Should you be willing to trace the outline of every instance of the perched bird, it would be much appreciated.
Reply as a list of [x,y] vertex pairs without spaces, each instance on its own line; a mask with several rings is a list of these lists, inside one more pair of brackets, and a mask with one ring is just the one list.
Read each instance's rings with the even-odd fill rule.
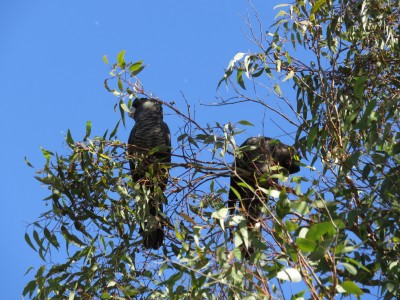
[[139,231],[143,238],[143,244],[146,249],[157,249],[163,244],[164,238],[163,222],[161,215],[163,208],[163,202],[166,202],[166,198],[163,192],[166,188],[168,177],[168,169],[162,164],[171,162],[171,138],[170,131],[167,125],[163,120],[163,114],[161,102],[155,99],[143,98],[138,98],[133,103],[130,116],[135,120],[135,124],[131,131],[128,142],[129,146],[128,151],[130,158],[129,162],[132,180],[136,183],[138,183],[148,191],[148,200],[143,207],[143,222],[140,223],[141,229]]
[[[293,147],[283,144],[278,140],[265,137],[251,137],[244,142],[240,147],[240,153],[235,159],[233,166],[233,171],[231,177],[228,205],[231,214],[234,214],[237,202],[239,202],[239,210],[244,212],[249,233],[259,233],[261,229],[259,222],[262,216],[261,208],[268,199],[264,199],[264,194],[256,192],[258,186],[268,190],[271,186],[280,189],[277,178],[269,178],[270,175],[282,173],[286,175],[299,172],[300,168],[300,158]],[[250,246],[246,249],[242,247],[242,254],[247,258],[254,252],[254,248]],[[249,185],[254,191],[250,190]]]

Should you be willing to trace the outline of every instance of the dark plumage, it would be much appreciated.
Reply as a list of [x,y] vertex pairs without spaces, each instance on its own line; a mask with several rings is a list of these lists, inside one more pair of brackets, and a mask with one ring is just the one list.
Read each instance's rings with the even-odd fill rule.
[[[234,172],[232,172],[228,205],[231,214],[235,213],[237,201],[239,204],[240,210],[244,211],[249,232],[260,232],[260,226],[256,226],[262,216],[261,209],[263,202],[269,199],[262,198],[263,194],[251,191],[251,189],[238,184],[244,182],[255,190],[257,190],[257,186],[267,189],[274,186],[279,190],[278,180],[275,178],[269,178],[269,175],[281,173],[286,174],[291,174],[299,172],[300,168],[299,163],[299,157],[296,150],[292,147],[284,144],[277,140],[266,137],[253,137],[248,139],[240,146],[241,152],[236,158],[233,167]],[[246,249],[242,248],[242,252],[246,258],[254,252],[253,246]],[[240,200],[234,191],[235,190],[240,196]]]
[[168,169],[164,167],[159,167],[161,163],[171,162],[171,140],[170,131],[167,125],[163,120],[163,115],[161,102],[155,99],[141,98],[134,101],[131,115],[136,122],[130,134],[128,142],[130,146],[129,153],[132,158],[129,160],[132,179],[133,181],[146,186],[146,189],[150,192],[148,196],[148,205],[144,205],[144,218],[141,224],[140,234],[142,235],[144,248],[152,249],[157,249],[163,244],[164,238],[163,222],[161,215],[163,208],[163,202],[167,201],[162,191],[165,190],[168,179]]

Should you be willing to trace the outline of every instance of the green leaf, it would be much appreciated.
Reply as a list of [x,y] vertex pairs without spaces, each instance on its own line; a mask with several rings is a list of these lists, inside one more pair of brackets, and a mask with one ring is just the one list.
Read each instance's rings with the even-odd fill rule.
[[354,246],[348,246],[341,244],[339,246],[338,244],[335,250],[335,254],[342,254],[351,252],[355,251],[358,247]]
[[129,71],[132,73],[134,73],[141,69],[142,69],[142,67],[143,61],[139,61],[133,64],[129,67]]
[[348,272],[352,275],[356,275],[357,273],[357,269],[352,265],[348,263],[342,262],[341,263]]
[[230,188],[234,193],[237,199],[241,200],[241,195],[240,194],[236,189],[231,186],[230,187]]
[[[239,231],[241,235],[241,241],[244,242],[246,248],[248,249],[249,245],[249,233],[247,227],[244,222],[240,222],[242,223],[239,223]],[[238,246],[242,243],[238,244],[236,242],[236,232],[235,235],[235,246]]]
[[37,252],[37,251],[32,242],[28,234],[26,232],[25,235],[25,240],[30,247],[35,251]]
[[286,16],[287,14],[287,12],[283,10],[281,10],[275,15],[275,19],[276,19],[282,16]]
[[126,112],[125,108],[127,108],[126,105],[122,99],[120,99],[119,104],[119,109],[122,121],[124,126],[125,126],[125,110]]
[[111,133],[110,133],[109,137],[110,141],[116,134],[120,123],[120,120],[119,120]]
[[118,88],[122,93],[124,89],[123,84],[120,78],[118,78]]
[[41,249],[43,249],[42,241],[41,240],[37,231],[35,230],[34,229],[33,234],[34,239]]
[[346,159],[343,163],[344,168],[345,170],[349,170],[354,166],[358,164],[359,156],[360,158],[361,152],[359,151],[355,151],[353,154],[346,158]]
[[336,231],[335,225],[331,222],[321,222],[323,223],[314,224],[306,234],[306,238],[307,238],[311,240],[316,241],[322,240],[322,237],[326,234],[330,237],[332,237]]
[[231,274],[233,279],[234,279],[235,282],[240,283],[243,281],[244,276],[242,272],[238,269],[234,267],[233,266]]
[[234,256],[240,261],[242,260],[242,253],[240,249],[238,248],[234,248],[232,252],[233,252]]
[[61,231],[67,241],[70,241],[74,243],[80,247],[84,246],[85,245],[79,238],[74,235],[69,233],[65,226],[62,226],[61,229]]
[[288,232],[292,232],[298,229],[299,225],[296,223],[289,221],[291,220],[286,220],[285,222],[285,226]]
[[281,191],[280,195],[280,199],[277,204],[276,207],[277,216],[282,219],[283,218],[290,212],[290,200],[286,197],[281,197],[282,193]]
[[251,73],[251,76],[255,78],[261,76],[263,74],[264,70],[264,68],[258,68],[260,69],[254,68],[253,71],[253,73]]
[[107,79],[105,80],[104,81],[104,86],[108,92],[112,92],[113,94],[114,90],[110,89],[108,85],[108,79]]
[[163,263],[159,269],[158,274],[158,276],[161,276],[165,270],[169,269],[169,267],[167,263]]
[[108,58],[107,60],[107,55],[104,55],[103,58],[103,62],[104,60],[105,64],[109,65]]
[[23,291],[23,296],[26,296],[28,292],[30,296],[33,294],[36,289],[37,285],[37,280],[36,279],[29,282],[28,283],[25,287]]
[[29,274],[30,271],[34,269],[35,268],[31,266],[31,267],[28,268],[24,275],[25,277],[28,273]]
[[282,94],[282,92],[279,85],[277,83],[274,85],[274,89],[280,97]]
[[54,153],[50,152],[52,151],[47,150],[42,147],[40,147],[43,154],[46,159],[49,160],[50,158],[50,156],[54,156]]
[[296,50],[296,41],[294,33],[291,33],[291,39],[293,48]]
[[[189,134],[185,133],[183,134],[179,136],[178,135],[177,141],[179,142],[183,140],[187,137],[189,136],[187,135]],[[196,137],[199,138],[199,135]]]
[[327,0],[320,0],[316,2],[313,6],[311,10],[311,14],[313,14],[317,12],[319,10],[320,6],[324,4]]
[[238,70],[237,73],[237,81],[240,86],[245,90],[246,89],[243,78],[243,70]]
[[120,103],[121,107],[125,112],[130,113],[131,111],[125,103],[126,102],[122,102]]
[[84,139],[85,140],[90,136],[91,132],[92,123],[91,121],[87,121],[86,124],[86,133]]
[[24,158],[25,163],[30,167],[34,168],[34,167],[28,160],[26,156]]
[[372,100],[368,102],[367,106],[361,119],[357,124],[357,128],[362,129],[368,129],[370,126],[370,121],[372,121],[370,118],[371,115],[377,103],[376,99],[372,99]]
[[187,139],[189,143],[193,145],[198,148],[199,148],[199,147],[196,141],[190,136],[188,136],[188,139]]
[[125,50],[123,50],[119,52],[117,57],[117,61],[118,65],[122,68],[125,67],[125,59],[124,61]]
[[317,245],[318,244],[314,241],[306,238],[297,238],[296,240],[297,246],[298,244],[299,249],[305,252],[313,252],[315,249]]
[[356,96],[360,99],[362,99],[363,94],[365,87],[365,82],[367,81],[368,77],[364,76],[361,76],[357,78],[356,81],[354,85],[354,92]]
[[364,294],[363,292],[354,282],[350,281],[344,281],[341,286],[349,293],[352,294],[359,296]]
[[74,145],[74,141],[71,134],[70,130],[68,128],[66,140],[68,144],[68,145],[72,146]]
[[299,213],[303,215],[305,215],[309,213],[309,207],[306,201],[302,201],[298,200],[300,201],[292,201],[291,204],[291,208]]
[[292,65],[292,62],[289,52],[286,51],[285,54],[285,56],[289,64]]
[[218,83],[218,84],[216,89],[217,91],[220,86],[222,82],[225,82],[225,86],[226,85],[228,84],[228,80],[227,80],[230,76],[232,72],[233,71],[227,70],[229,71],[226,71],[224,75],[220,80]]
[[[357,266],[365,271],[369,273],[371,273],[371,272],[368,268],[363,265],[358,261],[354,259],[348,257],[344,257],[342,258],[348,262],[352,263],[352,264]],[[355,248],[357,247],[353,247],[351,248]]]
[[308,150],[311,150],[313,145],[316,140],[318,136],[318,127],[316,125],[311,128],[307,137],[307,146]]
[[180,212],[180,216],[186,220],[187,221],[196,226],[197,225],[195,221],[188,215],[182,212],[181,214]]
[[246,126],[254,126],[251,122],[244,120],[242,120],[238,122],[240,124]]

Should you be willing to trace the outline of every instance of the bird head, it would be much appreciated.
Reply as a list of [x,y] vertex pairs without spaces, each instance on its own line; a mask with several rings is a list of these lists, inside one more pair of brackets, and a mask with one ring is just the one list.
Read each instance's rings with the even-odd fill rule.
[[291,174],[296,173],[300,171],[300,157],[298,153],[295,149],[294,147],[286,145],[282,143],[279,142],[275,144],[274,143],[270,144],[270,149],[271,157],[272,155],[274,161],[287,170],[289,174]]
[[142,116],[150,117],[151,115],[162,116],[162,111],[163,113],[161,102],[153,98],[139,98],[135,99],[132,105],[131,111],[129,114],[135,121]]
[[275,165],[276,164],[283,168],[290,174],[296,173],[300,171],[300,157],[298,153],[294,147],[283,144],[282,142],[276,139],[272,139],[267,137],[253,137],[246,140],[242,145],[246,147],[244,151],[245,157],[248,161],[254,161],[258,169],[262,172],[266,172],[270,167],[271,159]]

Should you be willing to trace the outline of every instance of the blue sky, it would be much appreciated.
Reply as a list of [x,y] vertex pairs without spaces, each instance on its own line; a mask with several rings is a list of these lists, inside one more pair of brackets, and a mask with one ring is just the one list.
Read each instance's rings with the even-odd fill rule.
[[[201,123],[234,122],[244,119],[251,121],[255,126],[238,139],[242,141],[251,135],[265,134],[274,137],[280,136],[284,133],[272,123],[267,129],[262,121],[265,112],[250,106],[206,107],[199,104],[216,102],[216,87],[229,61],[236,53],[259,50],[244,36],[246,14],[252,12],[247,0],[160,1],[48,0],[0,1],[0,58],[3,66],[0,75],[0,110],[1,138],[0,157],[2,168],[1,182],[3,208],[1,222],[2,234],[0,286],[2,299],[21,299],[22,289],[29,279],[23,275],[29,266],[40,266],[40,260],[24,241],[24,235],[27,223],[34,221],[46,208],[42,199],[48,196],[48,191],[33,178],[36,170],[26,166],[24,159],[25,155],[33,165],[39,168],[45,163],[39,146],[59,153],[65,150],[64,136],[69,128],[76,139],[84,137],[86,120],[92,121],[92,135],[102,135],[108,128],[112,129],[119,118],[119,114],[112,111],[116,99],[104,89],[103,82],[109,71],[101,58],[106,54],[111,62],[115,61],[118,52],[126,49],[125,59],[134,61],[143,60],[147,66],[139,76],[147,92],[151,92],[165,101],[175,101],[177,106],[183,110],[185,106],[182,94],[197,111],[196,119]],[[269,1],[253,0],[266,26],[272,24],[276,13],[272,7],[286,1]],[[176,134],[179,120],[170,112],[166,111],[172,134]],[[119,137],[125,140],[133,123],[129,120],[127,129],[121,128]],[[285,142],[291,143],[291,138],[283,138]],[[225,94],[225,87],[219,90]]]

